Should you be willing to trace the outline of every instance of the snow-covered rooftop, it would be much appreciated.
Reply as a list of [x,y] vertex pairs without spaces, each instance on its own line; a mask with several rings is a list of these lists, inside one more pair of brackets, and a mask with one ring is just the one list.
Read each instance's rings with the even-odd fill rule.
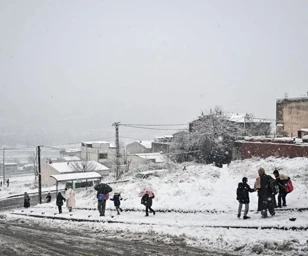
[[152,147],[152,142],[154,141],[149,140],[151,141],[147,141],[145,140],[143,141],[138,141],[139,143],[148,149],[151,149]]
[[80,143],[88,145],[91,144],[89,145],[98,144],[109,144],[109,147],[114,148],[116,147],[113,143],[105,141],[101,140],[103,141],[97,140],[99,141],[88,141],[82,142]]
[[300,131],[307,132],[308,132],[308,128],[304,128],[300,129]]
[[84,164],[87,165],[86,171],[97,171],[110,170],[107,167],[95,161],[76,161],[72,162],[68,162],[56,163],[49,164],[60,173],[63,173],[76,172],[76,170],[82,170]]
[[156,163],[160,163],[165,161],[164,156],[160,153],[144,153],[140,154],[135,154],[139,157],[146,160],[155,160]]
[[293,98],[289,98],[277,99],[276,103],[277,101],[277,103],[281,103],[285,101],[285,102],[289,101],[287,102],[303,101],[308,101],[308,97],[297,97]]
[[52,177],[58,181],[64,181],[77,180],[94,179],[100,179],[102,176],[99,174],[95,172],[82,172],[78,173],[74,173],[64,174],[53,175],[49,176]]
[[257,118],[249,118],[249,114],[247,113],[234,113],[230,112],[232,113],[226,113],[226,116],[230,118],[228,119],[233,122],[241,123],[250,122],[256,122],[271,123],[271,122]]
[[66,156],[62,157],[64,160],[68,162],[69,161],[80,161],[80,158],[76,156]]

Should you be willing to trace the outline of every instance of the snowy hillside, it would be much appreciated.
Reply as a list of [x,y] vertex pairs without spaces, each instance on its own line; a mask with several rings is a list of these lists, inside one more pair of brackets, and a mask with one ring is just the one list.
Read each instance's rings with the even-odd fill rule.
[[[123,200],[122,205],[128,208],[141,209],[145,208],[140,203],[140,198],[145,188],[151,188],[155,195],[153,206],[156,209],[164,210],[205,211],[218,211],[231,212],[236,210],[237,204],[235,192],[238,184],[244,176],[248,177],[248,184],[253,187],[257,174],[258,169],[261,167],[265,168],[266,172],[272,175],[274,168],[279,168],[281,173],[285,174],[291,177],[295,188],[293,192],[287,196],[288,207],[294,208],[299,207],[303,207],[303,202],[307,202],[307,191],[306,187],[308,178],[308,159],[304,158],[288,159],[281,159],[269,158],[267,159],[253,159],[233,162],[228,166],[224,166],[224,168],[218,168],[211,165],[193,164],[189,163],[178,165],[176,169],[163,173],[161,177],[151,177],[147,179],[139,179],[133,178],[129,183],[112,184],[113,191],[122,193]],[[95,191],[93,189],[77,193],[77,207],[91,207],[95,208],[97,203]],[[253,192],[250,196],[251,200],[250,209],[255,210],[257,206],[257,194]],[[114,208],[110,200],[107,204],[107,208]],[[185,165],[187,170],[182,170]]]

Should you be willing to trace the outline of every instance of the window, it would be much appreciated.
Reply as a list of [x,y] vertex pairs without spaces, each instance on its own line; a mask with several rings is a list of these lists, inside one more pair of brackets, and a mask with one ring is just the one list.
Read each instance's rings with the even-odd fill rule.
[[107,156],[109,156],[105,153],[99,153],[99,159],[107,159]]

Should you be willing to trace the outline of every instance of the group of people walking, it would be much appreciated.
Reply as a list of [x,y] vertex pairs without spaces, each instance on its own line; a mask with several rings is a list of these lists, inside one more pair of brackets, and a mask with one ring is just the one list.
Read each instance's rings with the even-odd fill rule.
[[[254,188],[252,188],[248,185],[248,181],[247,177],[243,177],[242,182],[238,183],[237,194],[237,198],[236,198],[239,202],[238,213],[237,217],[240,219],[243,205],[245,206],[244,212],[243,219],[249,219],[248,213],[250,200],[249,193],[257,191],[258,197],[258,207],[257,211],[261,213],[262,218],[268,218],[268,211],[271,216],[275,216],[275,208],[279,207],[286,206],[286,198],[287,194],[293,190],[293,186],[290,177],[279,173],[279,171],[275,169],[273,173],[275,179],[271,176],[266,174],[264,168],[260,168],[258,171],[258,176],[255,181]],[[278,204],[277,206],[276,199],[276,194],[278,194]]]
[[[96,195],[98,203],[97,204],[97,208],[100,215],[101,216],[105,216],[106,204],[106,202],[109,198],[112,202],[113,201],[117,214],[120,215],[120,214],[123,210],[121,207],[121,202],[122,198],[120,192],[115,192],[111,198],[109,196],[109,192],[107,192],[97,191],[97,195]],[[65,196],[64,196],[59,192],[56,199],[56,204],[58,207],[59,214],[63,213],[62,212],[62,207],[65,201],[66,201],[66,205],[69,211],[70,212],[71,212],[73,207],[75,207],[76,199],[74,190],[71,188],[66,188],[65,191]],[[149,189],[146,189],[141,199],[141,205],[142,203],[145,207],[146,216],[149,216],[149,212],[154,214],[155,215],[156,212],[152,209],[152,206],[153,200],[155,196],[153,192]]]

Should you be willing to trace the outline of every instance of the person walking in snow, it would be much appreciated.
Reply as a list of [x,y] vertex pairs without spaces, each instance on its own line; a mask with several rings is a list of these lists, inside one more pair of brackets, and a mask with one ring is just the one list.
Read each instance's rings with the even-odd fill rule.
[[27,192],[25,192],[24,195],[24,207],[26,208],[30,207],[30,198]]
[[105,194],[99,191],[97,193],[98,206],[98,210],[100,214],[100,216],[105,216],[106,202],[109,198],[109,193],[105,193]]
[[146,209],[146,215],[145,215],[146,217],[149,216],[149,209],[153,214],[154,215],[155,215],[155,211],[151,208],[152,206],[152,201],[155,197],[154,193],[149,189],[147,189],[141,200],[141,204],[145,205]]
[[287,206],[286,203],[286,197],[287,193],[285,187],[285,183],[291,179],[287,176],[282,174],[280,174],[278,170],[274,170],[274,172],[273,173],[276,179],[276,181],[279,186],[278,203],[278,207],[281,207],[281,200],[283,204],[283,206]]
[[251,218],[247,216],[249,209],[250,198],[249,197],[249,192],[254,192],[255,190],[251,188],[250,187],[247,183],[248,181],[247,177],[243,177],[241,182],[238,184],[237,193],[237,199],[239,202],[238,214],[237,217],[240,218],[243,204],[245,205],[245,207],[243,219],[248,219]]
[[121,212],[123,211],[121,207],[120,209],[120,200],[122,200],[121,194],[119,193],[114,193],[113,197],[110,200],[114,201],[114,205],[116,209],[118,215],[120,215],[120,210]]
[[58,206],[59,214],[63,213],[62,212],[63,201],[67,201],[66,200],[62,195],[61,192],[59,192],[56,199],[56,205]]
[[65,194],[66,200],[66,204],[69,210],[69,212],[71,212],[73,207],[75,207],[76,201],[75,196],[75,192],[72,188],[68,187],[70,188],[66,188],[66,192]]
[[7,187],[9,187],[9,184],[10,182],[8,178],[6,182],[7,183]]
[[51,196],[49,192],[46,197],[46,203],[50,203],[51,201]]
[[258,173],[260,178],[260,182],[259,195],[260,196],[262,201],[261,210],[261,215],[263,218],[267,218],[267,209],[272,216],[276,215],[275,214],[274,205],[274,198],[275,192],[273,187],[275,182],[275,181],[271,176],[266,174],[264,168],[259,168]]

